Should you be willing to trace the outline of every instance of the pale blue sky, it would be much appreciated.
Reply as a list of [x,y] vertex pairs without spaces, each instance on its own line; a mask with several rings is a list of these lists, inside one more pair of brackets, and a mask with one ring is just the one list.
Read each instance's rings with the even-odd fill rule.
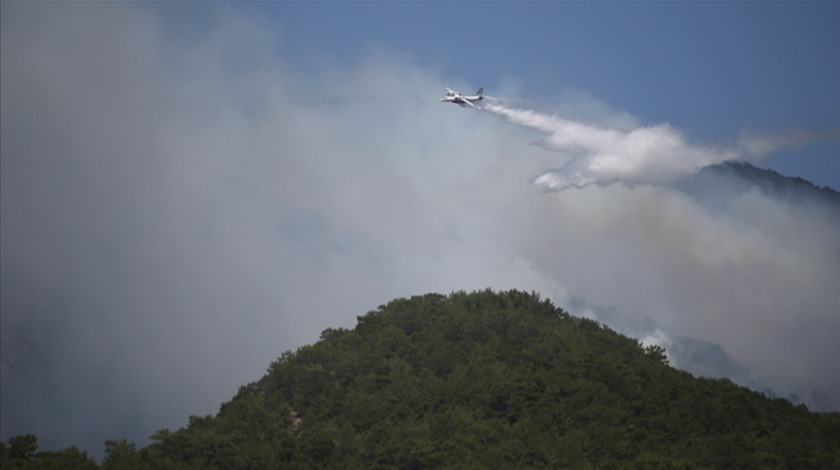
[[[354,63],[374,48],[383,47],[406,53],[417,62],[457,81],[486,86],[489,94],[503,81],[514,78],[532,100],[550,100],[566,87],[585,91],[614,107],[638,117],[643,124],[671,123],[699,142],[731,141],[742,131],[768,133],[784,131],[792,126],[826,133],[840,128],[840,2],[342,2],[258,2],[253,5],[278,26],[285,56],[303,63],[328,58],[339,63]],[[801,176],[820,184],[840,188],[840,146],[835,143],[811,146],[798,152],[784,151],[770,157],[762,165],[793,176]]]

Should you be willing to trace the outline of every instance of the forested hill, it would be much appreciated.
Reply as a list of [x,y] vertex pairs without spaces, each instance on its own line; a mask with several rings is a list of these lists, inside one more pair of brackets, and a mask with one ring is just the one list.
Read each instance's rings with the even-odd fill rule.
[[[533,293],[485,291],[444,296],[436,294],[395,300],[359,318],[355,330],[326,329],[317,343],[282,355],[259,381],[243,386],[231,401],[222,405],[217,416],[191,417],[185,429],[157,432],[151,445],[139,451],[127,441],[109,441],[102,469],[399,468],[840,468],[840,414],[817,414],[779,399],[771,399],[725,380],[701,379],[669,367],[660,347],[648,348],[591,320],[573,317]],[[25,452],[26,436],[3,446],[3,468],[46,468],[66,454],[78,464],[54,468],[96,468],[73,448],[60,453]]]

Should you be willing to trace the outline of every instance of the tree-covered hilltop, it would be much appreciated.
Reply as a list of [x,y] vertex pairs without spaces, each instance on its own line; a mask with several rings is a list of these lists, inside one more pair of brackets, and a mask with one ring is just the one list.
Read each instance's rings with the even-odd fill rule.
[[[103,469],[407,468],[840,468],[840,414],[816,414],[780,399],[773,400],[725,380],[698,379],[668,366],[662,348],[648,348],[591,320],[573,317],[535,294],[513,291],[503,293],[485,292],[434,294],[395,300],[363,316],[353,330],[327,329],[316,344],[283,354],[259,381],[246,385],[215,416],[191,417],[187,426],[177,431],[159,430],[152,444],[139,451],[128,441],[107,441]],[[2,446],[2,468],[49,468],[25,439]]]

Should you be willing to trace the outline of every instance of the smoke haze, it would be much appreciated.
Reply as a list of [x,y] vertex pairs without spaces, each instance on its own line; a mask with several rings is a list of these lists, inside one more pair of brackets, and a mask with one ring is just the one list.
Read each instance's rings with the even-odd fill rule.
[[[563,307],[577,299],[617,310],[626,322],[648,322],[652,327],[638,335],[663,344],[674,334],[715,344],[780,394],[796,393],[817,409],[840,409],[840,374],[833,363],[840,354],[840,231],[837,207],[817,201],[791,201],[739,183],[729,174],[717,174],[692,193],[670,185],[708,164],[740,158],[755,159],[790,141],[786,139],[742,140],[732,145],[694,145],[669,124],[641,127],[632,116],[593,101],[582,105],[599,123],[578,121],[492,104],[486,109],[503,119],[441,103],[437,99],[449,80],[398,51],[373,49],[363,62],[338,66],[326,61],[292,66],[283,34],[245,13],[220,8],[201,31],[171,31],[154,10],[135,4],[3,2],[0,83],[2,94],[1,244],[2,378],[0,429],[3,438],[32,431],[45,449],[78,445],[98,456],[106,438],[127,438],[143,445],[156,429],[182,427],[190,414],[211,414],[243,384],[258,379],[281,352],[316,341],[323,328],[354,326],[356,317],[397,296],[486,288],[537,290]],[[545,190],[576,189],[548,195],[519,184],[526,179]]]

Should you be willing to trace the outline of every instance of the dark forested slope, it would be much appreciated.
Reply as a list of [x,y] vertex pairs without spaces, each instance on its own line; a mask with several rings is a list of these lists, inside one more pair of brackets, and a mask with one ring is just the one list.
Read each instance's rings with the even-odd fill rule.
[[242,388],[214,417],[192,417],[185,429],[157,432],[152,445],[139,451],[126,441],[110,441],[103,468],[533,468],[840,468],[840,414],[819,415],[780,399],[773,400],[724,380],[698,379],[668,366],[661,348],[642,348],[639,343],[590,320],[573,317],[532,293],[486,291],[445,296],[434,294],[393,301],[361,317],[355,330],[326,330],[318,343],[285,354],[271,365],[265,377]]

